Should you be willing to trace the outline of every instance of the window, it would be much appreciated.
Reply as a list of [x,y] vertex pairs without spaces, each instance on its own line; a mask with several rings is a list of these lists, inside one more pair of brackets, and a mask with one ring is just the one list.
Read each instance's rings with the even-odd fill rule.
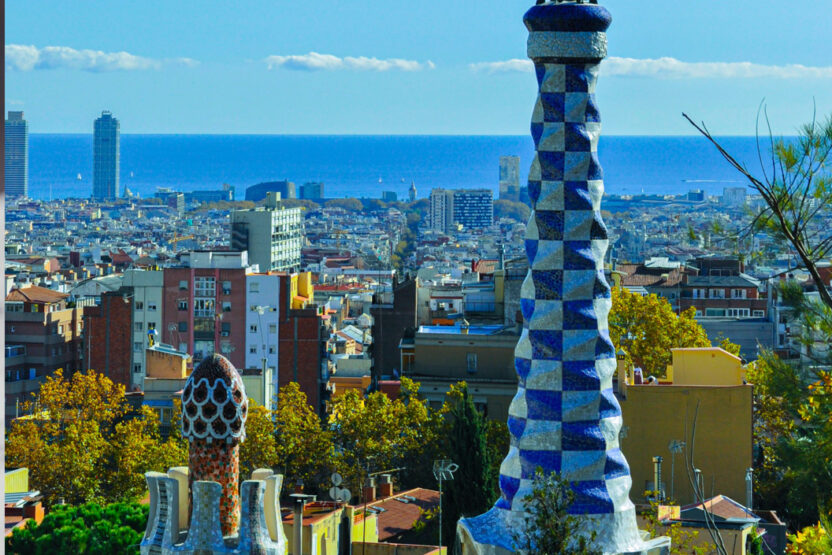
[[765,312],[762,310],[754,310],[753,312],[753,316],[756,317],[763,317],[765,316]]
[[138,310],[144,310],[144,303],[140,301],[136,301],[138,302],[135,302],[135,309]]
[[9,331],[9,333],[14,334],[16,330],[15,326],[10,326]]
[[259,282],[253,281],[249,283],[249,292],[259,292]]
[[178,351],[180,352],[187,353],[188,351],[188,347],[187,343],[183,342],[180,342],[178,346]]
[[230,295],[231,293],[231,282],[229,281],[223,281],[222,286],[222,293],[225,295]]
[[749,309],[745,308],[730,308],[726,310],[727,316],[732,317],[749,317],[749,313],[750,313]]
[[194,304],[194,317],[210,318],[215,316],[215,301],[212,299],[195,299]]
[[276,334],[277,332],[277,324],[271,323],[269,325],[269,333],[272,334]]
[[188,288],[188,281],[186,280],[183,280],[179,281],[179,289],[182,290],[187,290]]
[[710,298],[717,299],[724,299],[725,297],[725,291],[722,289],[710,289]]
[[276,347],[274,346],[269,346],[268,349],[269,354],[275,354],[276,352]]
[[467,353],[467,368],[468,372],[473,373],[477,371],[478,358],[476,353]]
[[693,298],[696,299],[700,299],[705,298],[705,290],[703,289],[694,289],[693,292]]
[[177,305],[179,311],[186,311],[188,308],[188,301],[186,300],[179,300]]
[[231,302],[228,302],[226,301],[222,303],[222,311],[225,312],[231,312]]
[[253,345],[249,347],[249,353],[252,354],[256,354],[257,352],[257,347]]
[[6,305],[6,312],[23,312],[23,303],[21,302],[7,302]]
[[141,373],[142,371],[142,367],[141,363],[137,363],[133,365],[133,372],[136,373]]
[[147,311],[155,311],[157,310],[157,306],[156,303],[148,303]]
[[178,331],[181,332],[187,332],[188,330],[188,322],[184,321],[180,321],[179,323],[178,321]]
[[221,335],[226,337],[230,335],[231,329],[231,324],[229,323],[223,322],[221,325]]
[[57,327],[57,334],[62,335],[64,332],[64,326],[59,324]]
[[221,353],[224,354],[228,354],[232,353],[234,349],[230,341],[223,341],[221,344]]
[[147,325],[147,329],[148,331],[155,330],[156,328],[156,323],[154,322],[148,322]]
[[133,348],[134,352],[142,352],[143,342],[134,342],[134,346]]
[[134,331],[138,332],[142,332],[144,328],[144,326],[142,322],[136,322],[134,325]]
[[211,277],[196,277],[194,281],[195,288],[194,286],[195,295],[198,296],[214,297],[216,294],[215,278]]
[[255,333],[259,330],[258,329],[256,324],[252,324],[251,326],[250,324],[250,333]]
[[746,297],[746,290],[744,289],[732,289],[731,292],[731,298],[734,299],[745,299]]
[[82,331],[82,323],[79,322],[77,326],[77,332],[79,335]]

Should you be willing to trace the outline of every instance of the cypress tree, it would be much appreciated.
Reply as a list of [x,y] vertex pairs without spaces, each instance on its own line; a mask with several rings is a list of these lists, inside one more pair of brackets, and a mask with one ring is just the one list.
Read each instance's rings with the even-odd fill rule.
[[443,543],[448,546],[453,545],[456,533],[456,524],[460,517],[478,515],[488,510],[498,498],[498,469],[487,443],[487,423],[483,415],[478,412],[468,392],[467,385],[463,382],[452,389],[449,395],[448,426],[448,455],[459,467],[452,481],[443,482],[442,516],[443,524]]

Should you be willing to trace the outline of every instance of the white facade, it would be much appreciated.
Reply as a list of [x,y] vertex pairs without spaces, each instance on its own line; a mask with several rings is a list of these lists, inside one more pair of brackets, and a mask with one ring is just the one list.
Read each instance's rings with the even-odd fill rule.
[[231,247],[237,250],[247,250],[251,264],[256,264],[262,272],[275,271],[296,271],[300,269],[303,237],[303,216],[300,208],[281,208],[277,201],[272,201],[272,206],[232,212],[231,221],[232,228]]
[[265,356],[267,368],[273,368],[271,393],[270,397],[277,394],[279,370],[278,365],[278,339],[279,321],[281,312],[280,301],[280,288],[287,278],[278,275],[256,274],[248,274],[246,278],[246,291],[245,364],[246,369],[262,368]]
[[163,303],[164,275],[163,271],[150,271],[129,269],[124,272],[123,286],[133,288],[132,308],[131,383],[143,388],[147,368],[145,351],[148,346],[148,329],[154,328],[158,331],[157,341],[171,344],[180,351],[187,352],[187,345],[173,342],[168,331],[161,328],[163,321]]

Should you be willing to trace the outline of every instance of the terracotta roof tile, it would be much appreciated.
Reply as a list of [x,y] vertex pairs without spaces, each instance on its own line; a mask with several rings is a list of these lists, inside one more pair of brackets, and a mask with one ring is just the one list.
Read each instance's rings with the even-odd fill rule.
[[[379,507],[385,510],[377,514],[379,541],[386,541],[410,530],[419,519],[423,512],[437,507],[439,502],[439,492],[422,488],[417,488],[397,493],[393,496],[368,504],[372,508]],[[404,502],[400,500],[404,496],[414,497],[415,501]],[[357,507],[363,509],[363,504]]]
[[68,294],[63,293],[39,286],[32,286],[21,289],[14,289],[6,296],[6,301],[16,301],[46,303],[54,303],[59,302],[67,298]]

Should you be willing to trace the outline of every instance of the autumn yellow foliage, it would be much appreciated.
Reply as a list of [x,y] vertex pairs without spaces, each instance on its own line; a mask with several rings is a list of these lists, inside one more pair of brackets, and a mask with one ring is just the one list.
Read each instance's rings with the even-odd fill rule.
[[6,465],[11,468],[28,467],[30,474],[30,487],[42,491],[47,506],[62,500],[70,504],[80,504],[93,501],[103,503],[136,499],[146,492],[144,474],[148,471],[163,471],[172,466],[187,464],[187,453],[172,440],[163,441],[159,434],[157,415],[146,406],[137,411],[130,406],[126,399],[123,386],[114,383],[105,376],[96,372],[76,373],[66,379],[60,369],[44,382],[36,398],[23,407],[30,417],[16,420],[11,426],[6,439]]

